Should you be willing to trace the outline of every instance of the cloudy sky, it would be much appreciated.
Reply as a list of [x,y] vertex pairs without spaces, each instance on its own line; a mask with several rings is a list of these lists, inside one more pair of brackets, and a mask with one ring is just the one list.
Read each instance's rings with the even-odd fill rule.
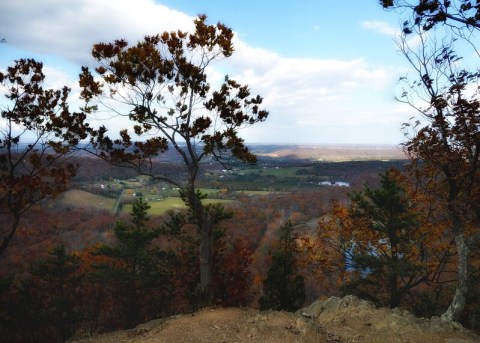
[[0,1],[0,38],[4,37],[8,43],[0,45],[0,68],[4,69],[16,59],[33,57],[44,62],[49,86],[56,87],[67,85],[73,89],[73,100],[78,97],[77,77],[81,65],[94,65],[90,53],[92,44],[122,38],[135,42],[145,35],[178,29],[189,30],[193,27],[192,20],[199,13],[207,13],[210,23],[223,22],[235,31],[235,54],[218,66],[217,75],[228,73],[231,78],[249,85],[253,93],[263,95],[265,108],[271,112],[268,120],[243,131],[241,135],[250,143],[345,144],[397,144],[402,142],[401,124],[414,114],[410,109],[394,101],[394,96],[398,91],[396,83],[398,77],[406,72],[406,63],[398,53],[394,40],[400,21],[398,14],[384,11],[376,0],[320,1],[316,0],[30,0]]

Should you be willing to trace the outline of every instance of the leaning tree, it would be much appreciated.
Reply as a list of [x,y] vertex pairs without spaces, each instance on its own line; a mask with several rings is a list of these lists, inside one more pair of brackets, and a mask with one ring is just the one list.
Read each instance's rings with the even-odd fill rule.
[[[457,287],[451,304],[442,316],[445,321],[457,320],[464,309],[469,286],[470,266],[469,259],[472,249],[478,242],[479,234],[474,232],[479,228],[480,212],[477,204],[480,184],[479,160],[480,148],[480,104],[478,60],[474,60],[473,67],[463,62],[463,58],[457,54],[461,50],[466,58],[473,49],[473,56],[480,57],[476,35],[480,32],[480,2],[471,0],[379,0],[380,4],[385,8],[400,9],[407,17],[403,24],[403,30],[399,45],[401,51],[411,65],[416,75],[412,78],[402,78],[404,86],[402,94],[399,100],[410,105],[421,115],[421,119],[410,132],[406,146],[407,150],[414,162],[421,161],[423,175],[430,179],[430,184],[436,184],[429,190],[435,190],[439,200],[443,198],[458,254],[457,275]],[[416,48],[409,39],[416,34],[420,43]]]
[[[86,67],[82,68],[80,83],[86,111],[93,113],[104,107],[111,114],[129,119],[133,132],[126,129],[120,131],[116,137],[111,137],[106,126],[101,126],[92,136],[90,151],[113,164],[134,168],[138,172],[172,184],[179,188],[182,197],[192,213],[192,224],[197,226],[200,237],[200,275],[199,294],[208,302],[213,274],[213,228],[217,220],[218,211],[202,204],[202,196],[196,187],[196,182],[202,162],[208,159],[224,163],[231,157],[250,163],[256,162],[256,157],[249,150],[237,133],[240,128],[263,121],[267,118],[268,112],[260,108],[262,101],[260,96],[251,96],[249,88],[225,76],[223,83],[216,89],[207,81],[208,69],[214,62],[231,56],[234,50],[232,30],[223,24],[209,25],[204,14],[194,20],[195,28],[193,33],[179,31],[147,36],[135,45],[130,45],[124,40],[117,40],[112,43],[102,43],[94,45],[92,53],[99,66],[95,67],[96,76]],[[173,149],[183,162],[184,170],[177,178],[152,171],[152,158],[161,156],[167,149]]]
[[77,166],[69,158],[81,140],[86,138],[90,127],[85,122],[85,114],[71,112],[68,105],[69,88],[65,87],[58,90],[43,88],[45,76],[43,72],[43,64],[32,59],[20,59],[4,72],[0,72],[0,87],[3,91],[3,96],[0,100],[0,212],[2,216],[0,227],[1,240],[0,247],[0,256],[4,253],[14,237],[23,214],[38,202],[52,197],[64,191],[69,179],[75,175]]
[[401,51],[410,63],[415,72],[414,76],[402,78],[403,91],[398,100],[412,106],[422,117],[412,125],[406,124],[407,141],[405,147],[415,166],[417,174],[428,180],[426,190],[443,202],[445,211],[449,221],[450,233],[454,240],[457,251],[457,277],[455,294],[448,308],[441,317],[446,321],[458,320],[465,306],[469,288],[471,250],[479,243],[480,208],[478,204],[480,197],[480,94],[478,86],[480,82],[480,71],[466,69],[460,57],[454,51],[454,39],[450,40],[443,37],[440,41],[434,38],[435,30],[425,31],[420,27],[416,28],[421,44],[412,46],[404,33],[398,44]]

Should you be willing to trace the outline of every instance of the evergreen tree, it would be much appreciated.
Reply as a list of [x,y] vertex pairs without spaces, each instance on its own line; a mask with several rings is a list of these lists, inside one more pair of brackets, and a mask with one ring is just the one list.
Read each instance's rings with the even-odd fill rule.
[[293,311],[299,309],[303,304],[305,297],[305,293],[304,280],[303,276],[297,274],[296,257],[297,251],[296,236],[293,232],[294,228],[289,220],[280,230],[279,245],[278,249],[273,252],[272,260],[272,264],[263,283],[263,287],[264,295],[259,299],[261,310],[267,309]]
[[[353,279],[344,286],[344,292],[349,293],[354,293],[382,305],[388,305],[392,308],[399,306],[403,295],[417,283],[415,277],[419,271],[420,265],[414,260],[410,259],[414,232],[418,228],[416,215],[412,210],[409,200],[400,184],[396,178],[397,174],[393,170],[381,175],[381,187],[373,189],[365,186],[364,190],[351,195],[352,204],[351,209],[351,215],[356,229],[364,228],[367,233],[354,240],[351,250],[351,265],[359,273],[359,277]],[[382,300],[385,293],[388,300]]]
[[[25,310],[24,314],[30,318],[28,326],[33,327],[34,335],[34,340],[58,342],[63,342],[73,335],[81,322],[81,314],[77,305],[82,285],[78,272],[80,267],[80,256],[75,253],[68,253],[65,245],[57,245],[49,252],[49,256],[36,262],[30,269],[30,278],[23,280],[17,289],[18,301],[23,304],[14,306],[21,309],[23,305]],[[19,332],[20,337],[27,340],[27,335],[23,332]],[[20,311],[17,315],[23,315]]]
[[169,254],[152,245],[152,241],[160,236],[160,230],[146,227],[146,223],[149,219],[146,211],[151,207],[140,197],[132,208],[132,224],[128,225],[120,222],[115,225],[114,232],[118,241],[112,245],[103,245],[97,248],[97,254],[109,258],[110,263],[104,263],[96,267],[96,273],[98,277],[107,279],[119,285],[119,300],[123,307],[127,326],[132,327],[148,317],[156,316],[164,310],[156,307],[166,306],[166,293],[168,289],[166,284],[168,269]]

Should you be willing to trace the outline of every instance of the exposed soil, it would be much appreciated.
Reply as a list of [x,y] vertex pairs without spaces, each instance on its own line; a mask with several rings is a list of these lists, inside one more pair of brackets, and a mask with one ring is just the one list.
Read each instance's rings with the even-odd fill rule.
[[444,323],[439,318],[427,319],[417,318],[407,312],[396,309],[392,310],[384,308],[377,309],[371,304],[352,296],[341,298],[332,297],[324,301],[318,301],[296,313],[269,311],[261,312],[253,309],[227,308],[204,309],[193,314],[183,315],[148,322],[130,330],[119,331],[70,341],[78,343],[147,342],[163,343],[182,342],[186,343],[259,342],[267,343],[314,342],[320,343],[327,342],[393,342],[417,343],[436,342],[456,343],[467,342],[480,342],[480,338],[459,325]]

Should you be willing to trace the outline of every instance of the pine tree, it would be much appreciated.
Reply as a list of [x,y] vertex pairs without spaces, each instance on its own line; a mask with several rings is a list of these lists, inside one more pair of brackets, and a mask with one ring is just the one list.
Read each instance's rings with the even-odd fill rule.
[[151,207],[140,197],[132,208],[132,224],[128,225],[124,223],[118,222],[113,230],[118,241],[112,245],[103,245],[97,248],[97,254],[108,257],[111,263],[105,263],[97,266],[97,276],[108,279],[113,282],[119,284],[119,300],[124,308],[123,312],[126,317],[126,325],[132,327],[151,315],[147,312],[154,311],[153,316],[163,312],[162,308],[152,308],[154,304],[166,305],[166,298],[151,298],[150,295],[157,294],[159,289],[168,290],[167,283],[169,254],[152,245],[152,241],[160,236],[160,230],[149,228],[146,224],[148,220],[147,210]]
[[305,297],[304,277],[296,273],[297,252],[296,237],[293,231],[294,229],[290,221],[280,228],[279,246],[277,250],[273,252],[272,259],[272,264],[263,283],[263,287],[264,295],[259,299],[261,310],[267,309],[293,311],[299,309],[303,304]]
[[[404,280],[415,280],[414,276],[419,272],[420,265],[413,260],[409,259],[414,230],[418,228],[416,215],[412,210],[407,196],[396,178],[396,174],[393,170],[381,175],[381,187],[373,189],[365,186],[364,190],[351,195],[352,204],[351,208],[352,218],[357,228],[364,228],[367,233],[355,240],[351,249],[351,261],[353,268],[359,272],[359,277],[350,281],[344,287],[345,293],[354,293],[380,304],[388,305],[392,308],[399,306],[403,295],[415,284]],[[387,300],[383,304],[382,296],[385,292]]]
[[[22,286],[29,289],[24,294],[28,298],[33,296],[32,303],[37,305],[30,309],[32,315],[36,317],[35,321],[40,325],[37,329],[37,339],[55,340],[63,342],[74,334],[80,323],[81,319],[81,315],[78,310],[78,302],[79,292],[81,288],[81,280],[78,274],[80,266],[80,256],[76,253],[69,253],[64,245],[57,245],[49,252],[49,256],[36,262],[31,268],[31,274],[32,278],[30,283],[26,283]],[[40,339],[44,334],[45,338]],[[26,293],[31,293],[29,297]]]

